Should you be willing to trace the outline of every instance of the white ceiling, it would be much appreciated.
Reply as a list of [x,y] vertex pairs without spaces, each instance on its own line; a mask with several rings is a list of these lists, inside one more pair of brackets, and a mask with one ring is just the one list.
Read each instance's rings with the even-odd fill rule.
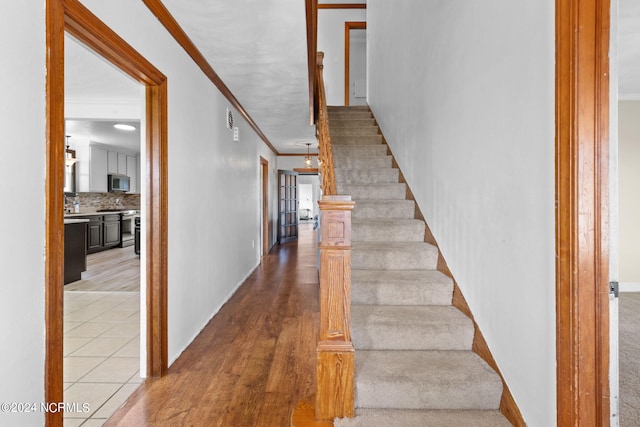
[[[163,0],[165,5],[266,136],[280,153],[306,153],[306,142],[315,141],[313,127],[309,126],[305,2],[300,0],[236,0],[232,2],[192,0]],[[67,37],[65,64],[65,97],[70,100],[100,100],[106,103],[120,101],[137,102],[140,92],[138,83]],[[640,99],[640,0],[619,0],[619,94],[622,99]],[[106,134],[105,123],[95,125],[75,123],[74,127],[92,133],[92,140],[112,141],[123,136],[116,133]]]

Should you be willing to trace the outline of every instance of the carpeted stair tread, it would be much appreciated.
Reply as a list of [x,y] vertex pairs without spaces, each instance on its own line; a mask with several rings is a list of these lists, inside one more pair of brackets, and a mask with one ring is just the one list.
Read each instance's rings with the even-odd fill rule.
[[352,340],[356,349],[373,350],[471,350],[474,333],[473,321],[452,306],[395,306],[373,305],[352,305],[351,317],[352,321],[351,326]]
[[336,183],[337,193],[351,195],[352,199],[356,201],[361,200],[393,200],[405,200],[406,196],[406,183],[374,184],[362,184],[340,183]]
[[358,200],[352,215],[352,219],[381,218],[413,218],[415,214],[415,202],[411,200]]
[[383,135],[355,136],[337,136],[331,135],[332,147],[343,145],[359,145],[382,144],[383,141],[382,136]]
[[365,169],[371,169],[392,168],[392,156],[385,155],[381,156],[338,156],[334,155],[333,158],[335,168],[340,169],[356,169],[360,168]]
[[502,383],[498,375],[476,354],[471,351],[439,351],[357,350],[355,359],[356,367],[356,407],[363,408],[441,409],[498,409],[502,392]]
[[423,242],[353,242],[353,249],[351,257],[352,263],[352,269],[367,269],[412,270],[435,269],[437,264],[438,254],[438,250],[433,246]]
[[351,298],[352,304],[408,305],[451,305],[453,290],[453,279],[436,270],[406,270],[408,271],[365,269],[367,270],[352,269],[351,276]]
[[330,134],[332,138],[335,136],[364,136],[379,135],[379,128],[376,126],[366,126],[368,127],[348,128],[330,128]]
[[380,169],[370,168],[366,169],[360,168],[354,169],[338,168],[334,170],[337,183],[354,184],[371,184],[394,183],[399,183],[399,170],[394,168],[384,168]]
[[387,155],[387,146],[379,143],[374,144],[348,145],[335,145],[332,147],[334,156],[383,156]]
[[425,225],[424,221],[413,219],[352,219],[352,241],[359,241],[382,242],[386,241],[393,242],[424,242],[425,229]]
[[356,410],[356,418],[350,418],[334,419],[334,427],[511,427],[511,423],[497,410],[413,410],[391,409],[369,409],[364,408]]
[[370,107],[367,105],[355,105],[351,106],[337,105],[329,105],[327,107],[329,111],[359,111],[361,110],[370,111]]

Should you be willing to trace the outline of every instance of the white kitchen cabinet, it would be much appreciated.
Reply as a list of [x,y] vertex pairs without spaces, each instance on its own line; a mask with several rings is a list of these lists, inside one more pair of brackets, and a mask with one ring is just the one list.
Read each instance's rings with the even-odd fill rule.
[[117,174],[118,172],[118,152],[109,150],[108,153],[108,173],[113,174]]
[[107,178],[108,170],[108,154],[107,150],[97,147],[91,146],[89,150],[89,184],[90,188],[89,191],[94,192],[107,192],[108,190]]
[[138,160],[136,156],[128,155],[126,157],[126,174],[130,179],[130,193],[140,193],[138,186],[137,178],[138,174]]
[[118,152],[117,165],[117,172],[115,173],[122,175],[127,175],[127,155],[124,153]]

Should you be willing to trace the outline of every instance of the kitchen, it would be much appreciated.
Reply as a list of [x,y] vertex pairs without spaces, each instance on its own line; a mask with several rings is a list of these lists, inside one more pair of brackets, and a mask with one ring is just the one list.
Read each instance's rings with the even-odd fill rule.
[[64,264],[64,364],[65,400],[71,401],[92,396],[90,414],[66,414],[64,425],[76,425],[90,419],[103,423],[140,384],[140,230],[140,121],[67,119],[65,129],[68,136],[65,156],[64,213],[65,243]]
[[91,410],[81,414],[65,414],[64,425],[79,425],[85,422],[103,423],[141,383],[140,364],[140,345],[141,269],[140,218],[146,216],[141,207],[141,194],[144,184],[143,146],[145,115],[144,88],[70,37],[65,35],[65,169],[64,192],[64,216],[65,228],[63,381],[65,401],[89,401]]

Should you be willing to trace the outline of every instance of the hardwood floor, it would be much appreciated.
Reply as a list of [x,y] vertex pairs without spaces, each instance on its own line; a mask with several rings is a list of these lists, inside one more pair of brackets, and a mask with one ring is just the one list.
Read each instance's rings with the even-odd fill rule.
[[107,426],[255,426],[290,426],[292,412],[299,401],[315,392],[315,353],[318,318],[318,294],[317,247],[314,231],[311,224],[300,224],[300,241],[278,246],[264,257],[261,264],[170,368],[168,375],[159,379],[148,379],[137,389],[124,406],[107,421]]
[[115,248],[87,255],[87,270],[82,273],[82,280],[70,283],[64,286],[64,291],[133,292],[140,292],[140,257],[135,254],[133,246],[123,248]]

